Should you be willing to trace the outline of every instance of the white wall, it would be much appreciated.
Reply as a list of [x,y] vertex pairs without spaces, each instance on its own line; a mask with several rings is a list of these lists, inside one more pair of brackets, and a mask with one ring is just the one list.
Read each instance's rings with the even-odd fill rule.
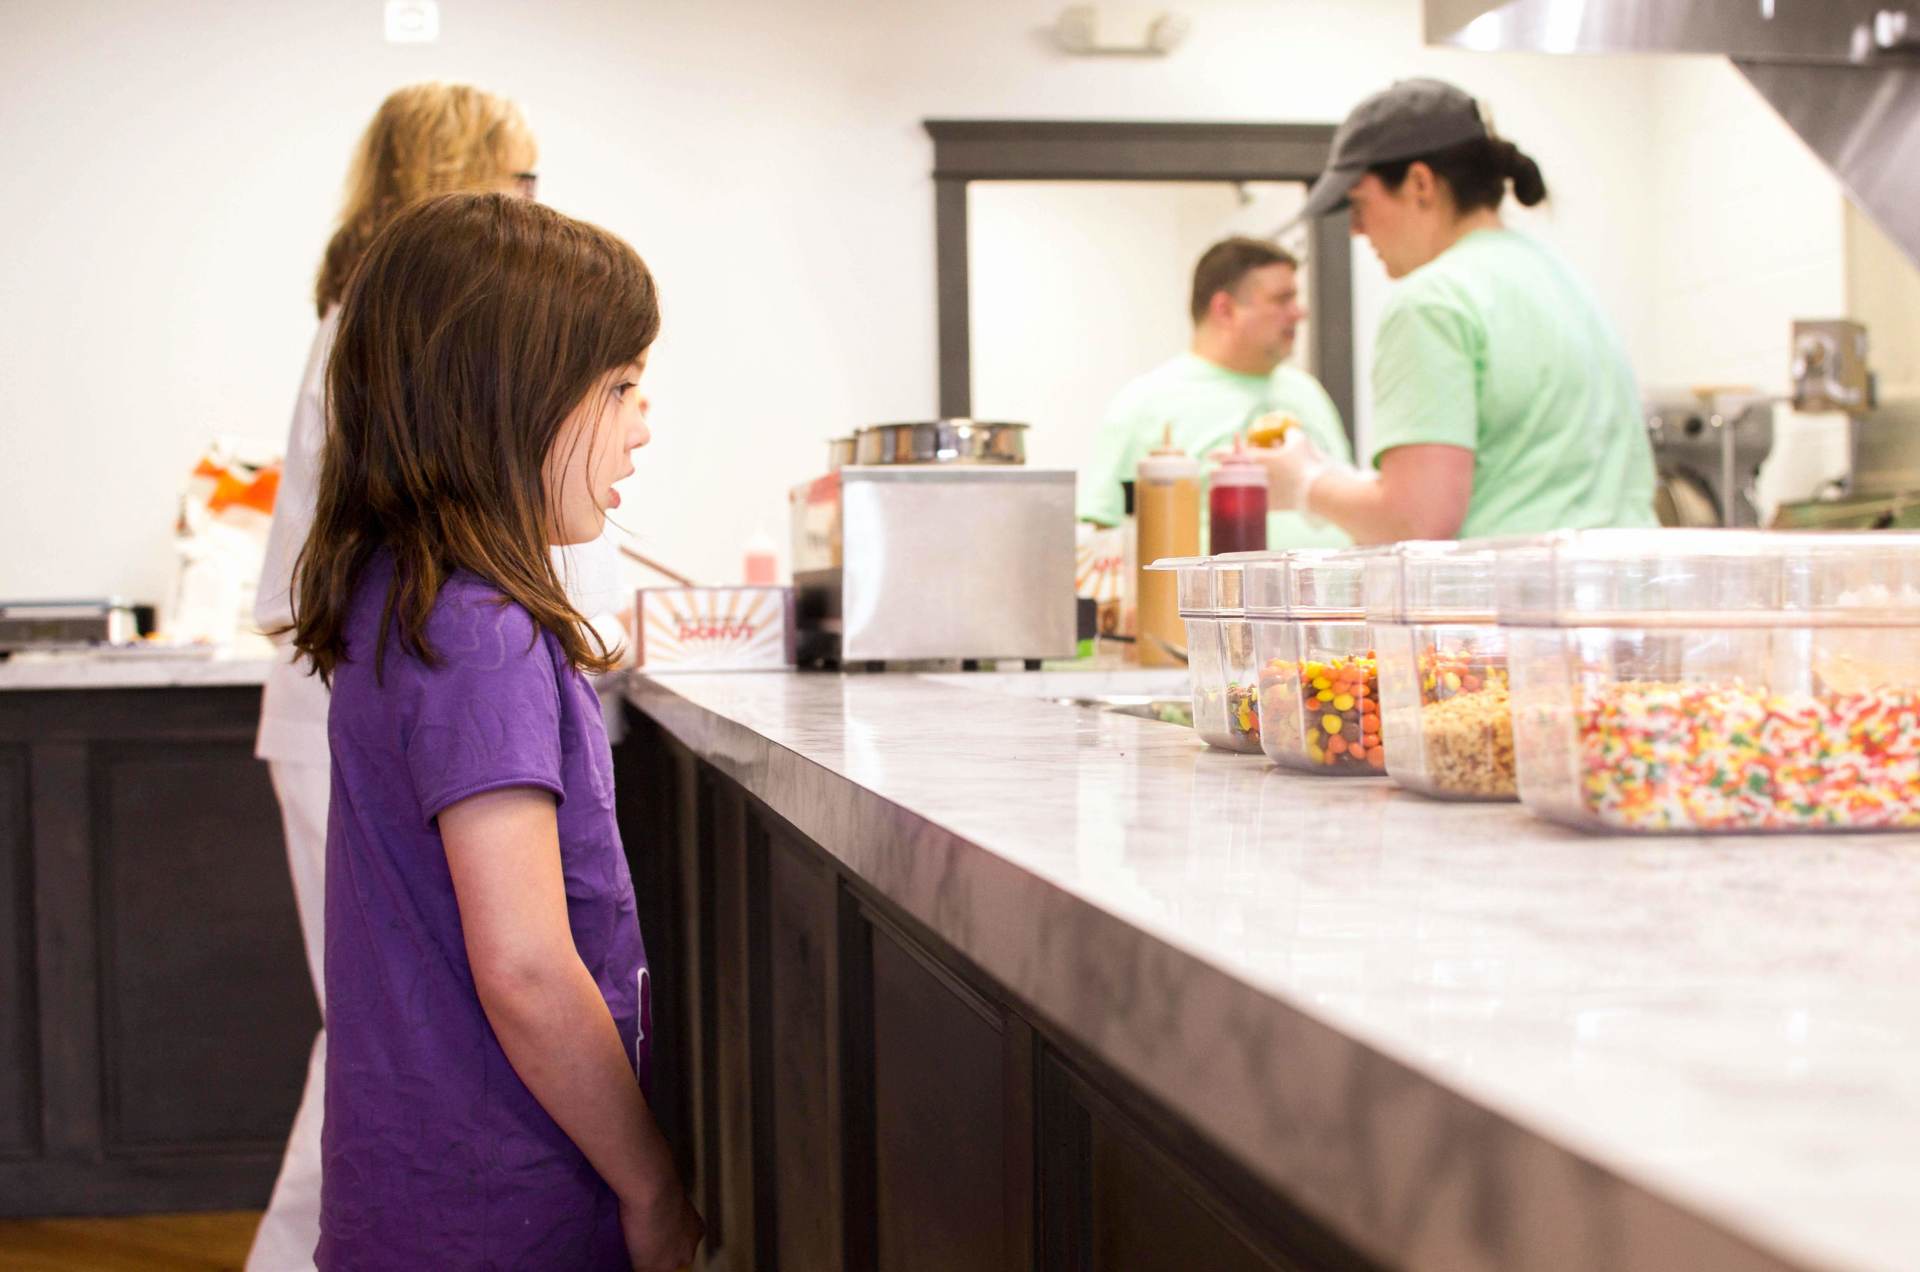
[[1093,434],[1109,399],[1124,382],[1186,347],[1189,336],[1185,294],[1191,271],[1185,232],[1190,221],[1222,216],[1235,200],[1232,185],[1185,183],[976,183],[969,188],[969,270],[973,412],[981,418],[1029,422],[1029,463],[1078,469],[1091,451]]
[[[1307,193],[1301,182],[993,182],[969,186],[969,290],[973,412],[978,417],[1029,422],[1028,460],[1035,465],[1080,469],[1090,457],[1099,423],[1115,393],[1129,381],[1189,347],[1193,333],[1189,309],[1193,267],[1207,247],[1236,233],[1267,237],[1295,216]],[[1294,361],[1308,367],[1309,323],[1301,324]],[[1300,278],[1303,301],[1311,308],[1307,271]]]
[[376,0],[308,0],[295,6],[223,0],[7,5],[0,27],[0,147],[9,174],[0,227],[9,254],[0,296],[0,595],[165,594],[174,499],[189,460],[212,432],[280,435],[314,320],[306,300],[352,141],[384,92],[419,77],[463,77],[522,99],[543,141],[543,198],[627,235],[657,269],[667,322],[650,374],[657,440],[626,491],[625,516],[648,551],[705,579],[729,578],[755,525],[782,525],[785,487],[821,467],[823,438],[869,420],[924,417],[936,404],[930,147],[919,122],[929,116],[1336,120],[1359,98],[1398,74],[1429,71],[1469,84],[1492,104],[1503,127],[1539,156],[1560,200],[1541,226],[1591,278],[1638,353],[1647,347],[1651,215],[1643,139],[1652,135],[1657,66],[1649,61],[1482,55],[1422,48],[1416,0],[1188,0],[1193,37],[1170,59],[1065,59],[1042,36],[1059,0],[927,0],[883,7],[821,0],[447,1],[437,46],[385,46]]
[[1651,236],[1650,338],[1641,349],[1641,375],[1650,386],[1743,385],[1780,393],[1790,388],[1791,319],[1839,316],[1847,311],[1843,201],[1833,177],[1737,71],[1722,59],[1665,59],[1654,67],[1661,108],[1655,115],[1644,195],[1654,218]]
[[1846,213],[1848,311],[1869,328],[1869,361],[1878,377],[1882,400],[1920,396],[1920,271],[1870,219],[1849,204]]
[[969,270],[973,411],[979,418],[1019,420],[1034,425],[1027,440],[1030,464],[1077,469],[1085,463],[1106,405],[1124,383],[1187,347],[1192,334],[1188,308],[1193,263],[1240,203],[1231,183],[987,182],[969,187]]
[[[1653,220],[1647,302],[1650,318],[1637,368],[1644,386],[1665,391],[1701,386],[1744,387],[1785,396],[1790,390],[1791,321],[1847,313],[1845,199],[1829,172],[1732,66],[1719,58],[1675,58],[1656,64],[1654,86],[1662,107],[1653,117],[1648,192]],[[1811,497],[1849,466],[1847,421],[1835,414],[1803,415],[1782,407],[1776,411],[1774,449],[1756,484],[1763,519],[1781,502]]]

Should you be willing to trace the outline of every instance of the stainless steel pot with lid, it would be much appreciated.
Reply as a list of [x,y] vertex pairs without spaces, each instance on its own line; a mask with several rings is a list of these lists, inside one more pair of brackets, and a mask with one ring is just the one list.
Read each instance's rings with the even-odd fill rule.
[[878,424],[857,430],[855,437],[855,462],[864,465],[954,463],[963,464],[1024,464],[1024,435],[1029,425],[1022,423],[956,419]]

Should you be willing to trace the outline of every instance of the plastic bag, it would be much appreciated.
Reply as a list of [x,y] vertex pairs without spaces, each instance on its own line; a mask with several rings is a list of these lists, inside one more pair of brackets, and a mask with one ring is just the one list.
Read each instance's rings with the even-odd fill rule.
[[265,642],[253,629],[252,610],[282,470],[281,456],[270,446],[252,439],[216,438],[197,461],[183,490],[175,530],[177,571],[162,621],[161,638],[173,643],[206,643],[224,646]]

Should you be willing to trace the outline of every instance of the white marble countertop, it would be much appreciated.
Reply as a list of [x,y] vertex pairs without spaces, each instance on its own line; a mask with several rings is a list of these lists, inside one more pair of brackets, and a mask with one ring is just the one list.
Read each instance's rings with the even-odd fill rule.
[[1208,752],[1180,727],[920,677],[773,673],[633,678],[629,699],[1039,1011],[1362,1249],[1391,1264],[1449,1269],[1920,1268],[1920,835],[1716,839],[1591,837],[1534,820],[1518,806],[1437,804],[1373,779],[1325,779],[1272,770],[1261,757]]
[[258,685],[264,682],[273,659],[196,651],[169,651],[139,646],[125,652],[76,651],[18,653],[0,661],[0,691]]

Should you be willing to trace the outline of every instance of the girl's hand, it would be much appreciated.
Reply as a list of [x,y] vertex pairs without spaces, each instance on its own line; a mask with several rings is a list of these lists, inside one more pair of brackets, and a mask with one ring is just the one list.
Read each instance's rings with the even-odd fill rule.
[[692,1265],[698,1245],[704,1234],[704,1222],[676,1182],[666,1196],[644,1205],[630,1205],[623,1201],[620,1206],[621,1223],[633,1272],[677,1272]]

